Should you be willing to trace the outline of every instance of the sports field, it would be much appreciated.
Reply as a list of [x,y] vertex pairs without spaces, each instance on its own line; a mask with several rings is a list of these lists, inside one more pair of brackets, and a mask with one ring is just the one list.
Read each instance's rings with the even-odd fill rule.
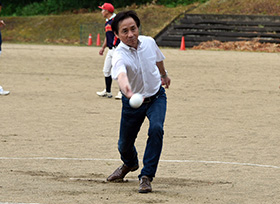
[[[147,194],[139,194],[137,176],[140,170],[126,175],[127,183],[106,183],[106,178],[121,164],[117,146],[121,101],[98,97],[94,92],[104,89],[104,80],[102,70],[104,57],[98,55],[99,47],[52,46],[8,44],[4,43],[0,63],[0,85],[11,92],[9,96],[0,96],[0,204],[65,204],[140,203],[172,203],[254,204],[280,204],[280,88],[280,53],[268,53],[209,51],[169,49],[161,49],[166,57],[165,64],[172,81],[170,87],[167,91],[168,102],[163,151],[156,177],[152,183],[153,193]],[[148,121],[146,121],[139,134],[136,144],[141,162],[147,136]],[[113,82],[113,95],[118,93],[117,83]]]

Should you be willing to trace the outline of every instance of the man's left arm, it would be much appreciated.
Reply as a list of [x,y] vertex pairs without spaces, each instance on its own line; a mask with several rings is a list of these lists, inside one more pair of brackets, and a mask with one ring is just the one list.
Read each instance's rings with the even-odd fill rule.
[[170,86],[171,80],[168,76],[166,69],[165,71],[164,62],[162,61],[158,62],[156,62],[156,64],[159,70],[161,77],[162,85],[165,85],[165,88],[168,88]]

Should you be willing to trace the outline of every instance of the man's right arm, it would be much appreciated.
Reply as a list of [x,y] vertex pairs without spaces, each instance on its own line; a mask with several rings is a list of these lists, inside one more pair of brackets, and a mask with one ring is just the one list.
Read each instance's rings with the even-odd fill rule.
[[131,89],[131,87],[128,80],[127,74],[123,72],[121,72],[118,76],[118,81],[119,87],[121,91],[127,98],[132,98],[130,97],[134,94],[133,93]]

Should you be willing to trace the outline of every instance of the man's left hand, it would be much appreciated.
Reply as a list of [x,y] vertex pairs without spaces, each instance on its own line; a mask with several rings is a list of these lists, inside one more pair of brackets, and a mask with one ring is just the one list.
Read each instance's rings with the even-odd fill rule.
[[165,85],[165,88],[169,88],[171,81],[171,79],[167,76],[161,78],[162,84],[163,85]]

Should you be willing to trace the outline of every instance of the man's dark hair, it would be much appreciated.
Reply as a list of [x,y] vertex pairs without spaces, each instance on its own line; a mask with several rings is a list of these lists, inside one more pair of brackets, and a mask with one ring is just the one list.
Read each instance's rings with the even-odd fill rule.
[[138,28],[140,27],[140,20],[137,15],[135,11],[129,10],[131,11],[124,11],[119,13],[115,16],[111,26],[114,33],[118,34],[119,24],[119,23],[125,19],[130,18],[130,17],[133,18]]

